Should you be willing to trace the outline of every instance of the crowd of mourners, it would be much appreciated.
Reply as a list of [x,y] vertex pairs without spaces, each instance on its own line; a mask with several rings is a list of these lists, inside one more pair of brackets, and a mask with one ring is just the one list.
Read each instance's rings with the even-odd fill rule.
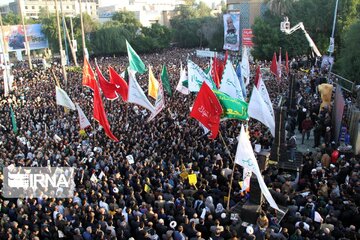
[[[240,213],[238,219],[232,218],[231,211],[227,211],[227,196],[232,174],[234,179],[230,199],[230,208],[247,201],[252,192],[241,192],[242,167],[233,165],[241,123],[237,120],[222,120],[220,130],[223,139],[209,140],[196,120],[188,116],[196,94],[184,95],[175,90],[180,74],[180,62],[185,67],[188,56],[205,70],[210,60],[196,58],[193,50],[173,49],[161,53],[141,55],[143,62],[152,66],[155,76],[159,76],[163,64],[166,64],[173,92],[172,98],[166,95],[165,108],[152,122],[147,122],[150,113],[139,106],[123,102],[120,98],[113,101],[103,100],[112,131],[120,142],[115,142],[107,137],[92,116],[93,99],[91,90],[82,86],[82,71],[72,70],[67,73],[67,85],[63,80],[61,67],[53,62],[50,68],[45,69],[40,66],[31,70],[27,66],[11,68],[15,78],[13,91],[8,97],[0,96],[0,168],[12,165],[38,167],[45,166],[75,167],[75,180],[76,190],[73,198],[30,197],[6,199],[0,195],[0,239],[74,239],[78,240],[129,239],[192,240],[199,239],[250,239],[291,240],[314,239],[324,240],[339,239],[360,240],[360,168],[359,159],[351,155],[340,155],[329,134],[331,126],[331,108],[320,109],[321,99],[316,86],[323,81],[317,66],[309,71],[300,71],[299,68],[310,69],[312,65],[298,58],[292,62],[297,83],[296,120],[291,130],[304,134],[304,139],[295,141],[297,145],[309,142],[308,134],[314,135],[314,148],[302,154],[303,165],[299,167],[299,177],[295,179],[273,165],[263,172],[265,182],[272,191],[278,204],[289,208],[286,214],[279,222],[278,213],[265,202],[255,224],[245,224]],[[55,81],[52,72],[57,76],[62,87],[74,102],[78,103],[92,123],[84,135],[80,133],[77,111],[66,111],[55,102]],[[249,121],[250,139],[253,145],[260,143],[263,149],[271,149],[273,137],[265,126],[254,120]],[[287,96],[289,81],[285,74],[279,82],[270,77],[265,82],[274,105]],[[98,58],[97,62],[106,78],[109,64],[119,73],[123,72],[128,64],[127,56],[110,58]],[[137,75],[137,79],[143,90],[147,91],[148,75]],[[11,129],[10,104],[15,114],[18,130],[16,134]],[[182,178],[182,172],[197,175],[197,183],[191,186],[187,178]],[[252,78],[247,90],[249,97],[254,79],[256,63],[251,64]],[[128,162],[127,155],[133,155],[134,163]],[[257,62],[264,68],[269,67],[267,62]],[[94,67],[94,59],[90,59],[90,64]],[[97,182],[90,178],[95,175]]]

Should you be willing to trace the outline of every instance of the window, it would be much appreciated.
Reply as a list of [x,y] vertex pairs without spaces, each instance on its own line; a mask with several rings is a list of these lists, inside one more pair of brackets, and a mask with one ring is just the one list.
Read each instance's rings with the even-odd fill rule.
[[25,6],[25,9],[28,9],[28,6]]
[[33,11],[35,8],[35,6],[32,6]]

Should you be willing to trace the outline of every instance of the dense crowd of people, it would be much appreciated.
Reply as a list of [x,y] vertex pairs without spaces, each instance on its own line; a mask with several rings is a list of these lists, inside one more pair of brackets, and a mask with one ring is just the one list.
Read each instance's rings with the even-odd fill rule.
[[[241,122],[234,120],[223,121],[220,128],[221,136],[214,140],[209,140],[196,120],[188,116],[196,94],[184,95],[174,90],[180,77],[180,63],[185,67],[188,56],[204,69],[210,60],[195,58],[193,50],[173,49],[165,52],[141,56],[146,65],[151,65],[155,76],[159,76],[163,63],[167,66],[173,93],[172,97],[166,96],[166,108],[150,123],[146,121],[150,113],[139,106],[123,102],[120,98],[113,101],[104,100],[105,109],[113,132],[120,142],[112,141],[92,118],[92,92],[81,84],[82,72],[75,70],[68,72],[66,85],[64,84],[60,65],[56,64],[47,69],[41,67],[30,70],[25,66],[12,69],[15,79],[13,92],[7,97],[1,95],[0,108],[0,159],[1,169],[10,165],[39,167],[43,166],[76,167],[74,179],[76,190],[73,198],[62,199],[49,197],[35,198],[28,197],[12,199],[0,198],[0,239],[82,239],[86,240],[105,239],[161,239],[165,240],[226,239],[288,239],[292,240],[311,239],[360,239],[360,168],[359,159],[352,156],[338,156],[331,137],[327,133],[331,127],[331,108],[319,110],[321,99],[316,89],[321,80],[321,74],[317,70],[308,72],[296,71],[297,89],[298,96],[296,113],[289,129],[303,133],[304,138],[313,133],[316,150],[303,153],[303,166],[299,166],[299,177],[295,179],[273,165],[263,172],[265,182],[272,191],[278,204],[289,208],[285,216],[279,223],[276,211],[264,203],[256,223],[246,225],[241,218],[234,220],[226,207],[231,175],[234,179],[230,199],[230,207],[247,201],[252,192],[241,192],[242,167],[233,165]],[[80,133],[77,111],[66,111],[55,102],[55,81],[53,73],[57,76],[63,88],[74,102],[78,103],[92,123],[84,135]],[[249,121],[249,131],[252,144],[261,144],[263,149],[271,149],[273,137],[265,126],[254,120]],[[288,79],[284,76],[280,84],[271,78],[265,82],[274,105],[288,93]],[[112,66],[118,73],[123,72],[128,64],[127,57],[99,58],[98,63],[106,79],[108,65]],[[10,115],[10,104],[15,112],[18,132],[13,133]],[[147,91],[148,75],[137,75],[137,81]],[[197,182],[194,186],[183,176],[184,172],[197,175]],[[128,155],[133,155],[134,163],[128,162]],[[254,77],[255,67],[254,63],[251,68]],[[258,62],[265,68],[268,63]],[[248,96],[252,87],[251,83],[248,87]],[[94,62],[92,58],[89,63],[94,67]]]

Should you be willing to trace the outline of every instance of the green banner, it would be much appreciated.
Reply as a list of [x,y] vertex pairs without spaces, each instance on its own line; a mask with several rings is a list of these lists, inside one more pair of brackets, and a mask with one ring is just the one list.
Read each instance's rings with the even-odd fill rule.
[[223,108],[223,116],[221,117],[225,117],[231,119],[248,120],[248,104],[245,102],[231,97],[226,94],[216,90],[213,90],[220,102]]

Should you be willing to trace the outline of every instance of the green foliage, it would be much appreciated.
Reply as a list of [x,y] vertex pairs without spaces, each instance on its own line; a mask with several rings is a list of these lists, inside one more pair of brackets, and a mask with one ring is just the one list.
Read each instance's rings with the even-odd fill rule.
[[341,49],[341,53],[338,60],[335,64],[335,70],[343,76],[348,79],[360,84],[360,48],[358,47],[360,40],[360,18],[355,23],[350,26],[349,29],[345,35],[344,40],[343,48]]
[[123,11],[118,11],[120,12],[116,12],[112,17],[112,21],[113,21],[123,26],[136,28],[136,29],[141,27],[141,23],[139,21],[136,17],[134,13],[135,12]]
[[266,1],[270,11],[274,14],[279,16],[286,15],[292,9],[294,0],[268,0]]
[[49,48],[51,48],[53,52],[59,52],[59,46],[57,30],[56,19],[55,15],[51,15],[48,17],[42,18],[41,20],[42,28],[42,32],[44,33],[48,40],[49,44]]
[[200,20],[198,19],[173,19],[172,21],[171,19],[171,24],[173,32],[174,41],[181,47],[190,48],[200,46],[200,37],[201,37],[198,33],[199,28],[200,30]]
[[21,24],[21,20],[20,15],[14,14],[11,10],[10,12],[6,14],[6,15],[2,17],[3,25],[16,25]]
[[98,30],[91,35],[91,47],[95,55],[103,55],[122,54],[126,53],[126,47],[125,40],[128,40],[136,50],[138,53],[145,52],[155,52],[165,48],[169,47],[171,38],[171,34],[170,30],[166,27],[158,24],[153,24],[150,28],[144,27],[141,28],[141,31],[130,31],[127,27],[118,25],[108,25],[107,27],[103,27]]
[[299,55],[310,52],[310,48],[302,31],[298,31],[290,35],[286,35],[280,31],[279,24],[282,20],[280,17],[275,15],[271,12],[267,11],[262,18],[257,18],[254,23],[253,28],[254,37],[253,41],[255,45],[253,49],[252,54],[256,59],[264,59],[271,60],[274,52],[278,52],[280,47],[283,49],[282,54],[285,54],[285,51],[288,51],[289,56],[294,56]]
[[187,48],[200,47],[222,48],[223,40],[222,41],[223,36],[222,15],[215,17],[211,15],[211,9],[202,1],[188,0],[183,4],[176,9],[178,14],[171,20],[171,24],[173,35],[173,40],[178,46]]
[[323,0],[319,0],[315,1],[311,0],[302,0],[294,2],[293,9],[290,13],[290,21],[292,22],[292,26],[300,22],[303,22],[306,30],[314,41],[318,48],[321,53],[325,54],[328,48],[329,44],[329,38],[331,34],[333,19],[333,14],[335,6],[335,1]]
[[131,38],[131,34],[126,28],[122,27],[109,27],[107,28],[101,28],[95,32],[91,36],[91,48],[95,55],[110,55],[116,53],[126,53],[126,48],[125,39]]

